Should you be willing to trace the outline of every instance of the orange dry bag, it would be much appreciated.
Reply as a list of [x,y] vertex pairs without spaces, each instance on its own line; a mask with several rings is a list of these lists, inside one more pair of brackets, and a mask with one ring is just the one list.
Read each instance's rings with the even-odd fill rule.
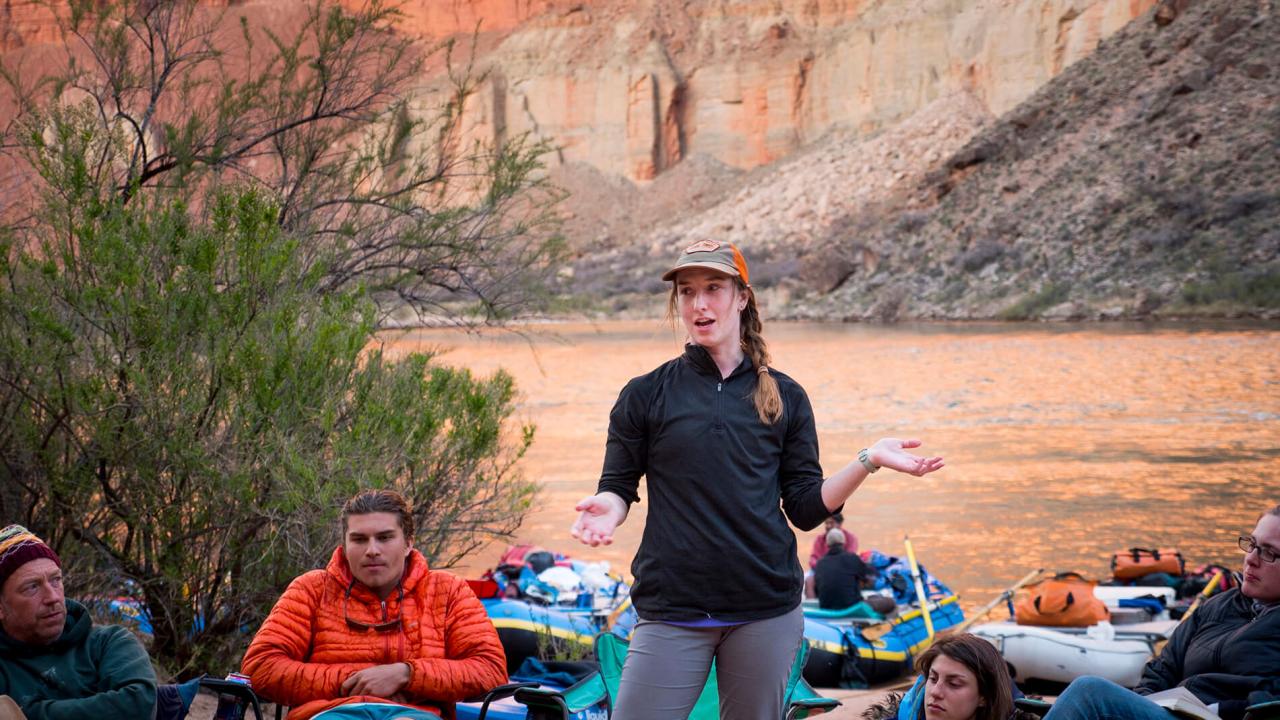
[[1181,553],[1174,549],[1166,548],[1157,549],[1131,548],[1127,551],[1117,552],[1112,556],[1111,567],[1114,579],[1127,580],[1139,578],[1152,573],[1164,573],[1177,577],[1184,573],[1185,563]]
[[1097,582],[1086,579],[1078,573],[1069,572],[1059,574],[1028,587],[1020,593],[1015,606],[1016,624],[1064,627],[1086,627],[1109,619],[1109,613],[1104,603],[1094,595],[1093,589]]

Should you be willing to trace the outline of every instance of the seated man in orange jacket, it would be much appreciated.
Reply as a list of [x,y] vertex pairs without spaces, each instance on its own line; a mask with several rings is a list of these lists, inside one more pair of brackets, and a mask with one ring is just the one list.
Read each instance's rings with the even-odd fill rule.
[[292,706],[290,720],[380,717],[414,720],[453,717],[455,701],[481,693],[507,681],[504,650],[483,606],[464,581],[448,573],[428,568],[426,560],[412,545],[414,526],[409,506],[399,494],[386,490],[365,490],[349,500],[341,511],[342,540],[325,569],[311,571],[295,579],[278,601],[246,651],[242,670],[250,676],[253,688],[271,700]]

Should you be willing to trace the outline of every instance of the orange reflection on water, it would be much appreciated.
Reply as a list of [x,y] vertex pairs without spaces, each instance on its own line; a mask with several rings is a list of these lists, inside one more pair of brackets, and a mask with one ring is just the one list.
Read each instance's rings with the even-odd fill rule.
[[[873,476],[845,506],[846,525],[859,536],[861,546],[901,555],[903,534],[910,533],[922,563],[958,591],[968,608],[982,603],[1036,566],[1105,577],[1111,552],[1133,546],[1177,546],[1192,565],[1218,561],[1237,568],[1242,561],[1233,541],[1265,507],[1280,502],[1280,332],[1274,326],[1214,327],[954,325],[876,326],[773,323],[766,328],[775,366],[801,382],[814,405],[826,471],[832,472],[879,436],[922,437],[926,452],[945,455],[949,467],[923,480],[884,471]],[[608,548],[577,547],[567,533],[576,500],[595,491],[610,409],[622,385],[680,352],[681,337],[661,323],[557,325],[534,329],[529,337],[500,333],[478,337],[438,329],[386,334],[389,354],[434,348],[447,351],[440,359],[487,375],[501,366],[516,378],[521,394],[519,416],[537,424],[536,441],[520,467],[543,488],[517,539],[627,568],[640,538],[646,504],[641,502]],[[491,546],[459,570],[473,575],[493,564],[501,549]],[[803,557],[815,533],[799,533]]]

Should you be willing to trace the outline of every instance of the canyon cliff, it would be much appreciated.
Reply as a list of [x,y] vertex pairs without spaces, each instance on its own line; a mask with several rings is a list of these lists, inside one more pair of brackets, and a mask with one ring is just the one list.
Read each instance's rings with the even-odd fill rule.
[[1165,0],[997,119],[983,112],[982,103],[965,93],[939,99],[909,119],[870,137],[855,133],[835,134],[782,161],[730,181],[729,188],[698,208],[657,218],[611,252],[586,255],[574,266],[571,285],[605,298],[618,286],[634,295],[611,300],[615,312],[661,291],[657,277],[681,244],[697,236],[733,241],[760,265],[752,280],[775,316],[849,320],[942,319],[1114,319],[1196,317],[1280,317],[1280,32],[1269,0]]
[[[402,29],[429,42],[456,39],[476,51],[475,66],[489,75],[468,106],[467,126],[479,137],[500,142],[513,134],[528,132],[558,148],[552,162],[577,162],[635,181],[650,180],[690,155],[704,155],[732,167],[748,169],[781,159],[836,127],[867,133],[891,126],[939,97],[966,91],[997,115],[1007,111],[1149,7],[1155,0],[742,0],[714,2],[687,0],[410,0],[402,4]],[[0,7],[0,51],[59,40],[52,12],[38,0],[5,0]],[[439,87],[439,74],[423,78],[424,93]],[[264,0],[230,1],[250,9]],[[201,3],[226,6],[228,0]]]
[[866,134],[894,125],[938,98],[965,91],[996,115],[1004,113],[1154,4],[1154,0],[914,0],[886,2],[859,0],[745,0],[723,2],[598,0],[573,2],[511,3],[505,9],[496,2],[411,3],[404,27],[437,38],[479,27],[482,37],[478,66],[492,73],[469,109],[472,130],[494,140],[526,131],[557,146],[556,162],[579,163],[635,181],[649,181],[691,155],[702,155],[734,168],[748,169],[782,159],[834,129],[850,129]]
[[[1274,316],[1280,311],[1280,195],[1279,36],[1270,0],[639,0],[408,0],[399,29],[431,45],[454,42],[454,67],[470,63],[481,81],[462,111],[468,137],[497,145],[524,134],[547,143],[550,179],[571,192],[560,213],[573,256],[560,275],[565,301],[613,314],[644,305],[662,288],[654,273],[689,238],[710,236],[739,243],[760,267],[757,284],[775,316],[889,320],[900,318],[1109,318],[1236,314]],[[58,40],[54,16],[43,3],[9,0],[0,5],[0,50],[33,49]],[[442,52],[428,62],[412,106],[425,113],[441,106],[450,91]],[[217,0],[201,3],[273,21],[303,6],[301,0]]]

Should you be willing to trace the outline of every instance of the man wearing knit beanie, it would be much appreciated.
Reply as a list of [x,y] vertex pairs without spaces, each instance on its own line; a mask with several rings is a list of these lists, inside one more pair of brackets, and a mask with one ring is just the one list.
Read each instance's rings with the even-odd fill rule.
[[152,718],[155,712],[156,678],[146,651],[130,632],[120,626],[94,626],[85,606],[64,597],[61,563],[57,554],[37,536],[18,524],[0,529],[0,720],[63,718]]

